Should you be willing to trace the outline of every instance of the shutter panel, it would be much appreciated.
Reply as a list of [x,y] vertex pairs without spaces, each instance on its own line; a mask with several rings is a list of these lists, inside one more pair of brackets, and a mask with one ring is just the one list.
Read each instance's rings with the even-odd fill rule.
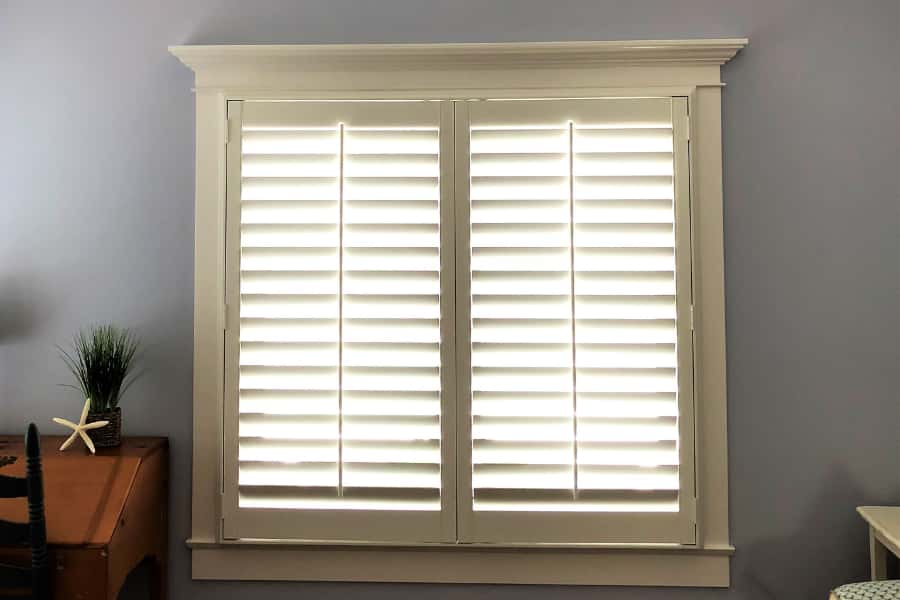
[[228,241],[238,249],[229,255],[229,304],[239,308],[239,325],[227,331],[234,420],[229,434],[238,460],[225,468],[230,481],[225,522],[226,536],[319,539],[432,541],[447,538],[447,501],[442,496],[442,438],[441,109],[437,102],[244,102],[240,108],[240,149],[228,148],[240,170],[229,170],[229,219],[235,231]]
[[676,173],[676,151],[686,159],[686,136],[672,133],[686,122],[685,101],[662,98],[561,101],[474,101],[457,114],[457,138],[467,144],[456,160],[469,160],[467,188],[470,226],[469,260],[471,339],[459,347],[471,362],[471,406],[465,419],[471,428],[470,454],[464,468],[472,475],[466,490],[461,489],[461,529],[465,541],[506,542],[689,542],[693,540],[693,502],[691,388],[690,276],[689,265],[676,275],[676,252],[689,262],[689,236],[686,194],[677,199],[686,206],[676,214],[676,187],[686,193],[687,171]]

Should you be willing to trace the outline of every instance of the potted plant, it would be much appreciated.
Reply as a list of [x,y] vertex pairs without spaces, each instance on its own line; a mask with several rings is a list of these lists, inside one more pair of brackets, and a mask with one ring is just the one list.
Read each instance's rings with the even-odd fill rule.
[[120,398],[137,377],[133,371],[139,344],[138,339],[132,331],[112,325],[99,325],[78,333],[74,338],[71,352],[59,348],[63,359],[77,381],[77,386],[68,386],[79,390],[91,404],[86,422],[109,421],[106,426],[95,429],[91,432],[94,444],[99,447],[111,447],[121,445],[121,409],[119,405]]

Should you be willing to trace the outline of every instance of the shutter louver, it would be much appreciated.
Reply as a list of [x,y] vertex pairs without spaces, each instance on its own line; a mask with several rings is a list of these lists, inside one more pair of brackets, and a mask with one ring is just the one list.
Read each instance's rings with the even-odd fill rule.
[[473,479],[475,510],[518,506],[538,510],[540,497],[574,490],[572,319],[570,228],[569,131],[564,123],[539,127],[472,126],[470,141],[471,264],[472,324],[472,397]]
[[343,328],[342,372],[343,456],[342,490],[345,498],[356,490],[386,495],[386,506],[391,507],[390,495],[406,496],[405,508],[440,510],[440,340],[439,131],[436,125],[418,129],[346,128],[344,141]]
[[[676,331],[674,173],[672,118],[668,109],[658,117],[626,123],[572,122],[572,156],[574,257],[577,478],[575,501],[609,498],[609,505],[597,501],[593,510],[677,511],[679,482]],[[668,101],[657,103],[666,110]]]
[[[311,522],[331,511],[391,513],[441,511],[441,359],[440,114],[435,103],[246,103],[242,107],[239,300],[240,312],[238,425],[237,508],[257,515],[273,511],[312,511]],[[300,536],[348,538],[367,530],[321,532],[324,528],[312,523]]]
[[[650,514],[647,524],[674,523],[677,535],[664,525],[646,540],[685,536],[674,519],[683,507],[679,415],[679,344],[691,341],[678,335],[676,298],[675,171],[672,106],[670,98],[584,101],[501,101],[470,103],[468,131],[471,289],[471,538],[476,541],[501,537],[539,541],[614,541],[631,537],[578,519],[577,514]],[[540,514],[547,516],[543,535]],[[531,531],[513,531],[518,524]]]

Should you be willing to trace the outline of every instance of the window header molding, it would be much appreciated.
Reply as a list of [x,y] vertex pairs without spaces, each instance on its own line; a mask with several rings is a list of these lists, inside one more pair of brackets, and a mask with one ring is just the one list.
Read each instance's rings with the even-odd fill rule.
[[[433,89],[431,73],[448,90],[448,73],[464,74],[455,90],[470,87],[460,84],[488,82],[488,88],[506,88],[519,79],[525,84],[569,88],[587,84],[592,79],[584,76],[599,69],[605,71],[604,82],[608,86],[610,72],[626,67],[648,67],[648,80],[659,86],[663,78],[670,84],[719,85],[718,69],[748,43],[747,38],[729,39],[508,43],[414,44],[193,45],[171,46],[168,50],[195,72],[197,88],[242,89],[269,89],[290,87],[322,90],[321,83],[330,82],[333,88],[360,89],[369,79],[342,82],[334,73],[378,74],[379,78],[372,79],[371,89]],[[482,76],[511,71],[514,76],[495,79]],[[633,85],[639,85],[620,74],[614,79]]]

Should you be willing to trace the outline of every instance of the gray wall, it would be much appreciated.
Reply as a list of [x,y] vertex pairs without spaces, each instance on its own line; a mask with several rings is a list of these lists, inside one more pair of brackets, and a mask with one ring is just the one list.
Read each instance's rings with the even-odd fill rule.
[[[171,589],[173,599],[337,597],[414,598],[538,598],[713,599],[822,598],[830,585],[866,576],[866,532],[852,509],[862,503],[900,503],[898,440],[900,337],[898,206],[900,193],[900,3],[895,0],[682,0],[670,2],[643,0],[499,0],[105,1],[0,0],[0,431],[20,430],[29,419],[53,433],[50,416],[77,412],[78,395],[55,384],[68,380],[54,349],[82,325],[108,320],[140,328],[147,345],[146,375],[125,399],[126,432],[169,435],[172,443]],[[752,44],[725,68],[725,194],[731,517],[735,554],[731,591],[483,586],[193,583],[189,577],[189,555],[182,542],[188,536],[191,426],[193,105],[191,73],[164,50],[168,44],[417,41],[431,42],[673,38],[750,36]],[[138,575],[126,596],[142,597]]]

